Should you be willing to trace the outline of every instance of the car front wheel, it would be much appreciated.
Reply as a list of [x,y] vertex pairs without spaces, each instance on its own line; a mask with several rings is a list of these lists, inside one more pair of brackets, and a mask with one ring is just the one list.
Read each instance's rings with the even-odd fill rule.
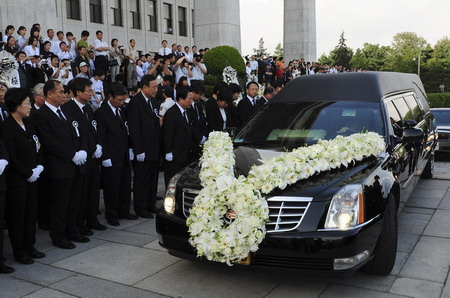
[[386,275],[390,273],[394,267],[397,250],[398,225],[397,214],[397,206],[394,197],[391,195],[388,200],[386,208],[385,208],[382,232],[379,238],[374,251],[374,256],[372,260],[362,268],[364,272],[375,275]]

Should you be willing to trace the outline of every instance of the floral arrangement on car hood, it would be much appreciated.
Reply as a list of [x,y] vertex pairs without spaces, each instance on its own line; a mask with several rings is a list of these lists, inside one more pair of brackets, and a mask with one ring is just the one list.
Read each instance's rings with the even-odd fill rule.
[[203,152],[200,162],[201,170],[199,175],[203,188],[195,199],[187,221],[190,236],[189,243],[196,248],[198,256],[204,256],[210,260],[231,264],[247,257],[250,252],[255,252],[265,236],[265,224],[269,219],[269,211],[266,199],[261,194],[267,194],[276,188],[282,189],[302,179],[306,179],[314,174],[348,165],[356,161],[360,161],[370,156],[379,156],[385,151],[385,143],[381,136],[373,132],[353,134],[347,137],[339,136],[332,140],[322,140],[311,146],[298,148],[274,158],[263,160],[261,165],[252,167],[247,177],[241,176],[235,178],[233,169],[235,164],[232,142],[228,134],[221,132],[212,132],[204,145]]

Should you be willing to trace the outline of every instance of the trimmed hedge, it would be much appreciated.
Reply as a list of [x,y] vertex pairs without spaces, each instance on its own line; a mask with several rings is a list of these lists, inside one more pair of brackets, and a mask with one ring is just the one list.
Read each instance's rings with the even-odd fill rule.
[[222,76],[223,69],[228,66],[233,67],[237,72],[238,77],[245,77],[245,64],[244,60],[236,48],[228,46],[219,46],[212,49],[205,54],[204,58],[204,62],[207,68],[209,74],[215,76]]
[[450,108],[450,93],[428,93],[427,95],[429,103],[431,108]]

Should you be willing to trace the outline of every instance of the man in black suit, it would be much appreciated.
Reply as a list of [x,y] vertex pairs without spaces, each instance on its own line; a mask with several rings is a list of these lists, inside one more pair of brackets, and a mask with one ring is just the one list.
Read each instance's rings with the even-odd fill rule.
[[0,143],[0,274],[7,274],[16,271],[11,267],[4,264],[3,252],[4,236],[4,222],[5,216],[4,212],[5,208],[5,200],[6,184],[4,172],[5,169],[8,164],[8,160],[9,158],[7,150],[5,144],[3,140],[3,136],[1,134]]
[[204,110],[203,102],[202,102],[205,92],[205,87],[202,84],[192,87],[192,96],[193,102],[191,107],[187,109],[188,115],[192,122],[193,141],[192,146],[192,154],[190,160],[193,161],[201,156],[201,146],[206,140],[208,133],[207,121]]
[[160,154],[160,119],[158,115],[159,107],[155,99],[158,90],[156,81],[154,76],[149,75],[144,75],[141,80],[141,92],[136,95],[130,101],[127,108],[128,122],[132,145],[136,159],[133,161],[134,177],[133,190],[134,208],[137,215],[144,218],[153,218],[152,213],[158,212],[155,206],[158,181]]
[[31,67],[30,65],[25,63],[26,57],[26,53],[22,51],[18,51],[15,55],[16,59],[18,63],[18,71],[20,83],[20,87],[27,90],[31,88],[32,86],[32,82]]
[[100,224],[97,218],[97,212],[99,208],[100,184],[100,174],[98,161],[102,154],[102,146],[99,144],[97,134],[97,125],[92,108],[89,104],[92,92],[92,83],[89,79],[81,78],[76,78],[71,81],[69,85],[74,96],[72,100],[63,105],[62,109],[64,113],[68,113],[78,122],[80,133],[86,138],[88,143],[87,148],[87,160],[85,164],[80,167],[81,181],[82,187],[77,194],[80,202],[80,209],[77,218],[77,224],[82,235],[92,235],[90,228],[98,230],[105,230],[106,226]]
[[110,225],[115,226],[120,226],[118,218],[129,214],[131,199],[131,178],[130,157],[128,141],[128,130],[125,125],[126,117],[121,108],[128,97],[128,93],[124,86],[117,82],[110,84],[109,98],[102,106],[95,111],[95,116],[97,123],[98,140],[103,150],[101,158],[102,162],[101,175],[105,205],[106,209],[105,213],[105,217]]
[[270,101],[275,94],[275,89],[271,86],[269,86],[264,89],[263,96],[258,99],[256,105],[258,110],[259,109],[261,108]]
[[257,83],[255,82],[249,82],[246,87],[246,95],[239,103],[237,107],[237,110],[239,115],[240,123],[241,127],[250,119],[257,110],[256,104],[259,87]]
[[187,109],[191,108],[193,94],[190,90],[190,87],[178,87],[176,94],[177,102],[164,114],[164,123],[162,129],[162,133],[164,144],[164,150],[166,163],[164,176],[166,186],[171,178],[191,160],[192,150],[191,152],[192,136],[192,125],[193,119],[189,119]]
[[59,81],[49,80],[44,86],[45,103],[33,116],[44,150],[44,156],[46,161],[46,171],[48,171],[50,187],[50,236],[54,245],[64,249],[72,249],[76,247],[70,240],[78,242],[87,242],[89,239],[80,235],[78,228],[76,225],[74,213],[78,212],[78,205],[80,203],[75,201],[74,188],[78,181],[79,167],[86,162],[87,156],[87,149],[86,140],[81,136],[78,122],[69,114],[65,115],[61,110],[61,106],[66,100],[63,87]]

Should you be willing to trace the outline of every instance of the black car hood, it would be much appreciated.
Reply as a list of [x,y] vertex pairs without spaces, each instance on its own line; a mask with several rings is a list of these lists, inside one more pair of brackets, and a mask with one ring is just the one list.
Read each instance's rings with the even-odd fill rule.
[[[372,157],[348,166],[347,168],[343,166],[337,169],[332,170],[313,175],[312,177],[300,181],[287,187],[283,190],[276,189],[268,196],[293,196],[312,197],[314,201],[319,201],[330,200],[332,195],[340,188],[347,184],[363,183],[370,174],[381,162],[377,159]],[[279,156],[285,152],[279,151],[258,149],[241,146],[235,150],[236,165],[235,170],[235,176],[242,175],[247,176],[252,166],[262,164],[261,160]],[[196,189],[201,189],[199,175],[200,167],[196,164],[192,164],[184,173],[185,180],[182,187]]]

